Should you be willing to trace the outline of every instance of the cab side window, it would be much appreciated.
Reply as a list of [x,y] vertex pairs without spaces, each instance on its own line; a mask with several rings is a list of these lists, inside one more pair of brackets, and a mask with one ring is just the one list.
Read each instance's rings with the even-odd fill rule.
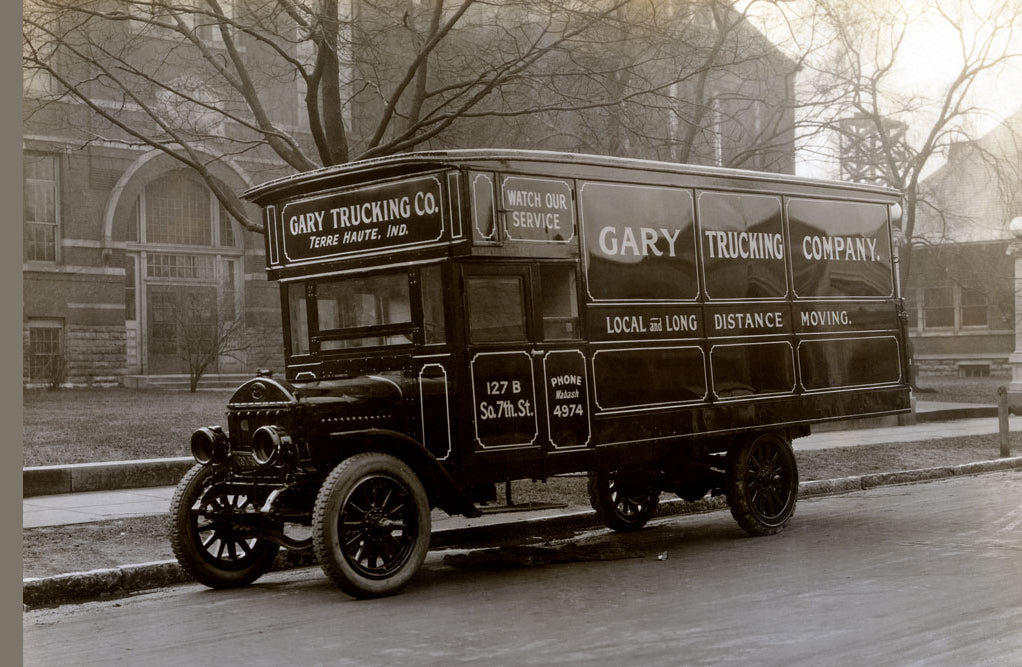
[[466,276],[465,286],[469,323],[469,339],[471,343],[492,343],[522,341],[527,339],[526,314],[523,277],[518,275],[500,275],[480,276]]
[[579,317],[577,295],[576,274],[573,266],[550,264],[542,264],[540,268],[542,334],[544,340],[562,340],[577,339],[579,335]]
[[309,339],[306,292],[306,283],[291,283],[287,285],[288,307],[290,330],[291,356],[309,354],[310,350]]
[[420,269],[421,296],[423,313],[423,335],[425,344],[437,344],[446,342],[446,330],[444,317],[443,288],[440,266],[431,266]]

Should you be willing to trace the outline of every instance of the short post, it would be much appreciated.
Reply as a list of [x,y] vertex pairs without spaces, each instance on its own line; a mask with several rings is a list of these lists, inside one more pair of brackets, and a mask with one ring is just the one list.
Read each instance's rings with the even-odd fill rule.
[[1007,387],[1001,386],[997,388],[998,398],[999,441],[1000,447],[1000,456],[1005,458],[1010,456],[1009,435],[1009,417],[1010,409],[1008,403]]

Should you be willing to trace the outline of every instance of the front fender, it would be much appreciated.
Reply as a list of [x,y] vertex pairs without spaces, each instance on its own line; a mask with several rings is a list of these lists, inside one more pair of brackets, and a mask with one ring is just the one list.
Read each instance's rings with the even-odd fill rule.
[[357,453],[376,451],[392,455],[408,464],[419,476],[430,498],[431,505],[442,509],[449,514],[475,517],[481,513],[446,469],[421,443],[399,432],[385,429],[366,429],[331,436],[331,445],[340,455],[336,463]]

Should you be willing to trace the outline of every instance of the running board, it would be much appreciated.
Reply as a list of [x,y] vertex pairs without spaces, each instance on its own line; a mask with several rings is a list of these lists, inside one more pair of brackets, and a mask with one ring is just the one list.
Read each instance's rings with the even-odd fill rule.
[[550,509],[558,509],[567,507],[567,503],[551,503],[530,502],[512,505],[506,505],[494,507],[485,507],[477,508],[480,514],[493,514],[517,512],[523,512]]

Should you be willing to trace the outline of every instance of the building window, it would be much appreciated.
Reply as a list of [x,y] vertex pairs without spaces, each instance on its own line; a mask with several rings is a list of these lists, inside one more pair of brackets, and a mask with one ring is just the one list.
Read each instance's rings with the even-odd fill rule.
[[59,383],[63,378],[64,370],[64,363],[62,351],[62,322],[58,320],[35,320],[29,322],[30,378],[36,381],[55,381]]
[[212,246],[211,231],[210,191],[201,184],[182,174],[177,174],[160,179],[149,184],[145,192],[146,220],[145,231],[147,243],[162,244]]
[[213,283],[215,278],[214,271],[215,258],[210,255],[176,254],[149,252],[148,256],[147,269],[147,278],[169,281],[198,282]]
[[129,23],[132,30],[137,33],[167,38],[175,38],[181,28],[180,20],[185,30],[195,29],[195,15],[182,7],[171,8],[163,4],[157,3],[131,3],[128,7],[128,13],[132,18]]
[[[922,317],[920,329],[925,330],[937,329],[959,331],[965,329],[987,329],[998,326],[991,318],[991,302],[985,290],[956,284],[928,287],[919,289],[916,294],[921,297],[921,303],[915,304],[910,300],[910,313],[920,312]],[[909,326],[916,326],[911,316]]]
[[133,223],[127,230],[126,239],[129,243],[218,247],[236,250],[241,240],[230,215],[205,184],[183,172],[177,172],[163,177],[148,184],[133,206]]
[[219,205],[219,234],[218,245],[226,247],[235,247],[236,243],[231,217],[223,205]]
[[137,258],[133,255],[125,255],[125,320],[130,321],[136,320],[136,292],[137,294],[136,281],[137,278],[136,271]]
[[954,293],[953,286],[942,286],[924,288],[923,307],[923,328],[950,328],[955,325]]
[[721,102],[719,98],[714,98],[711,102],[710,108],[711,122],[712,124],[711,135],[713,155],[713,165],[719,166],[723,165],[724,120],[721,108]]
[[989,313],[989,302],[986,294],[982,291],[977,289],[963,287],[960,289],[961,309],[961,326],[966,327],[986,327],[989,323],[988,317]]
[[978,363],[968,363],[966,364],[959,364],[958,368],[960,377],[990,377],[990,364]]
[[[43,96],[51,94],[57,90],[56,80],[51,73],[42,65],[32,64],[23,67],[23,90],[27,93]],[[53,63],[56,46],[55,42],[48,42],[37,48],[26,41],[23,46],[23,53],[34,62],[47,63],[47,67]]]
[[[136,223],[127,236],[127,252],[133,258],[125,261],[126,319],[134,315],[137,324],[143,372],[155,374],[188,372],[187,359],[204,349],[208,350],[218,331],[237,331],[241,321],[244,298],[242,235],[224,207],[200,178],[185,170],[174,170],[148,183],[139,194],[135,208]],[[240,361],[221,357],[207,371],[216,373]]]
[[[224,45],[224,39],[219,22],[212,9],[204,5],[205,12],[196,14],[194,18],[196,28],[201,38],[211,41],[216,45]],[[229,36],[234,37],[231,23],[235,18],[235,6],[233,0],[222,0],[218,3],[226,21],[225,27]]]
[[58,194],[58,163],[55,155],[25,154],[24,159],[24,261],[36,261],[55,262],[57,258],[58,212],[59,207]]
[[220,299],[221,303],[220,312],[221,317],[227,322],[235,322],[237,310],[236,305],[236,301],[238,297],[236,275],[238,263],[235,259],[224,259],[222,263],[222,268],[223,274],[221,282],[221,292]]
[[760,147],[764,140],[764,130],[766,111],[766,106],[763,100],[756,99],[752,101],[753,107],[752,132],[752,141],[753,145],[758,147],[754,150],[752,161],[753,168],[760,170],[765,170],[767,165],[767,156],[765,151]]
[[920,307],[919,297],[916,289],[905,290],[906,307],[908,318],[908,325],[911,330],[916,330],[921,328],[919,311]]

